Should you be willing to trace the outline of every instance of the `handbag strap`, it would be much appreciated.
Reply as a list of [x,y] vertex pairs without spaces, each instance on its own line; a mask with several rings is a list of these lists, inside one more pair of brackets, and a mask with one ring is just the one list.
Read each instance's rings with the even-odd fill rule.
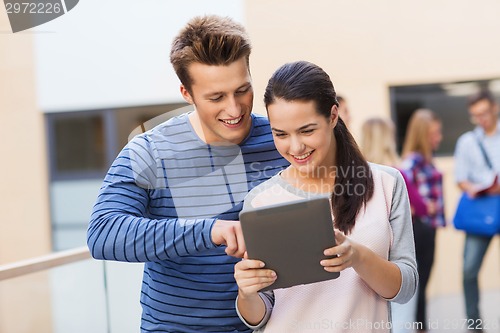
[[482,154],[489,169],[493,169],[492,163],[491,162],[481,140],[477,134],[476,136],[477,142],[481,151]]

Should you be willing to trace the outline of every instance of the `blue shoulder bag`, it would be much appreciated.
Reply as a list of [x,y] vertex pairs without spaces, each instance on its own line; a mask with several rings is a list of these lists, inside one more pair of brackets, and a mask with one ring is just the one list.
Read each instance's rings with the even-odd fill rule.
[[[496,234],[500,233],[500,195],[483,195],[475,198],[471,198],[464,192],[461,197],[453,221],[454,225],[456,229],[463,230],[468,233],[471,234],[486,236],[493,236]],[[487,165],[491,169],[493,169],[492,164],[479,138],[477,138],[479,146]]]

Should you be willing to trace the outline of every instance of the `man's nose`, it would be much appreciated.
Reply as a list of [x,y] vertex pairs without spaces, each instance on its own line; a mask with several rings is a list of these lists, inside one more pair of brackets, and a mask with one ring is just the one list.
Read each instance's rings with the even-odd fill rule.
[[232,96],[228,97],[226,106],[225,110],[227,114],[231,117],[236,118],[240,116],[241,114],[241,106],[237,99],[235,96]]

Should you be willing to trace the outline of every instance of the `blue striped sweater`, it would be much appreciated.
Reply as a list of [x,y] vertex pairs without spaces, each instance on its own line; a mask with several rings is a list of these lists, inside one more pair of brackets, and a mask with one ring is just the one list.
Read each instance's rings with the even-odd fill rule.
[[142,312],[141,332],[248,332],[248,328],[239,320],[234,303],[237,293],[237,286],[234,279],[234,264],[239,260],[226,255],[223,246],[215,246],[210,238],[211,228],[216,219],[237,220],[245,196],[252,188],[271,177],[288,164],[276,151],[267,118],[252,114],[252,129],[248,136],[240,145],[220,146],[206,145],[195,133],[188,119],[189,115],[185,114],[174,118],[135,138],[123,149],[108,171],[94,207],[88,230],[87,243],[94,258],[101,259],[145,263],[141,296]]

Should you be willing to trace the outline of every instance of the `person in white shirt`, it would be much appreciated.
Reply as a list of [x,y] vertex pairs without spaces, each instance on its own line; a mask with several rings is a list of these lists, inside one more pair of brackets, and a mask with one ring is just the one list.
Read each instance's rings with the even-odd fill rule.
[[[477,126],[474,130],[465,133],[459,137],[454,153],[455,163],[455,179],[460,189],[472,198],[482,195],[500,195],[500,145],[500,123],[498,118],[499,110],[498,103],[489,91],[481,91],[469,97],[468,102],[470,120]],[[467,325],[470,330],[481,330],[483,326],[479,308],[479,293],[478,276],[484,257],[493,237],[466,233],[463,258],[463,285]]]

